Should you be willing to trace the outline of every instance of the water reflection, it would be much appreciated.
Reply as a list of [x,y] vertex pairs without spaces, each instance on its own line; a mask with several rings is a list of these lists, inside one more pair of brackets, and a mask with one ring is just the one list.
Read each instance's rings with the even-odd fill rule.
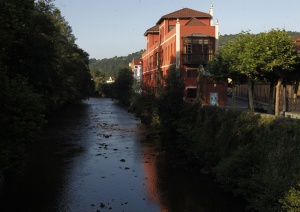
[[140,121],[109,99],[92,99],[73,105],[69,105],[51,119],[48,126],[40,140],[30,153],[31,157],[29,169],[19,181],[8,184],[0,206],[1,211],[64,211],[77,212],[88,211],[126,211],[130,212],[185,211],[242,211],[243,207],[237,200],[222,192],[214,182],[207,177],[178,168],[172,168],[164,154],[157,152],[160,147],[158,139],[147,136],[150,132]]

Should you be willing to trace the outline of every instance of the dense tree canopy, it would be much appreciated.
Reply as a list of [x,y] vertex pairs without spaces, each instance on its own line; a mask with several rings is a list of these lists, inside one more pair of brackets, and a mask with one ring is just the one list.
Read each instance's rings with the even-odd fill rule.
[[119,100],[122,103],[126,105],[129,105],[132,97],[133,87],[134,79],[132,70],[127,66],[123,66],[125,67],[122,67],[118,70],[116,79],[113,85],[113,96]]
[[88,65],[89,60],[88,54],[77,46],[75,42],[75,37],[72,33],[72,29],[65,20],[58,9],[55,8],[51,0],[16,0],[12,1],[0,1],[0,103],[0,171],[7,169],[10,159],[16,157],[15,151],[9,147],[19,147],[35,136],[45,121],[44,118],[46,113],[70,101],[87,97],[90,92],[94,90]]
[[298,57],[295,51],[295,44],[285,31],[281,30],[270,30],[272,31],[262,33],[255,35],[251,34],[248,32],[243,32],[233,41],[231,41],[221,47],[214,60],[209,64],[210,71],[216,75],[220,75],[222,76],[226,75],[239,83],[245,78],[248,79],[248,93],[250,109],[253,109],[253,99],[252,95],[254,82],[261,80],[266,80],[268,81],[275,80],[277,85],[276,94],[275,114],[279,115],[279,93],[280,87],[283,81],[294,68],[297,65]]
[[116,77],[118,70],[125,66],[128,66],[130,62],[132,62],[133,59],[139,59],[142,57],[142,53],[146,50],[141,49],[141,50],[125,56],[118,57],[116,56],[112,58],[96,59],[94,58],[90,59],[90,63],[89,65],[92,71],[93,68],[97,68],[102,71],[106,73],[108,77]]

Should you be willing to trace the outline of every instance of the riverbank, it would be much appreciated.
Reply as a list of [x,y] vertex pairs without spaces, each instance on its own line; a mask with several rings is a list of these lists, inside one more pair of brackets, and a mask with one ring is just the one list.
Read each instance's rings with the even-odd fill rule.
[[[210,173],[223,186],[226,191],[230,191],[235,195],[243,197],[246,201],[249,209],[260,211],[288,211],[294,208],[298,209],[300,198],[298,185],[300,181],[300,155],[298,154],[300,149],[300,121],[296,119],[266,115],[262,115],[244,110],[238,110],[231,108],[224,108],[208,106],[202,106],[195,104],[185,104],[184,106],[170,109],[177,112],[177,119],[170,118],[165,124],[170,124],[164,129],[164,125],[158,124],[159,129],[171,138],[167,144],[172,154],[177,156],[175,163],[186,163],[186,167],[193,167],[203,173]],[[149,115],[154,114],[154,120],[158,123],[161,121],[156,103],[147,104],[144,109],[151,109],[147,112],[143,111],[143,102],[139,102],[138,106],[143,115]],[[165,113],[163,117],[172,116],[171,114]],[[151,116],[145,120],[152,120]],[[293,195],[298,198],[292,199]]]
[[232,195],[223,191],[217,183],[209,176],[201,175],[196,171],[186,168],[184,164],[175,163],[169,159],[169,155],[161,143],[166,141],[161,134],[156,133],[124,108],[119,106],[116,100],[92,98],[91,99],[66,106],[55,114],[49,121],[38,142],[30,151],[30,156],[27,171],[14,182],[6,185],[5,192],[0,201],[0,211],[70,211],[74,212],[89,211],[145,211],[149,212],[168,211],[222,211],[227,212],[244,210],[244,203]]

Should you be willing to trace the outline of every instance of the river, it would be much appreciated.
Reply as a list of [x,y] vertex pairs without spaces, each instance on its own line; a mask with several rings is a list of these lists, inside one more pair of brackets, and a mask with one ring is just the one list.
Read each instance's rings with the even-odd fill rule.
[[5,187],[1,205],[1,211],[56,212],[102,212],[106,211],[127,212],[179,212],[244,211],[244,204],[238,199],[227,193],[223,192],[215,182],[208,176],[201,175],[196,171],[188,171],[182,167],[169,166],[166,158],[160,148],[160,142],[158,138],[152,135],[148,127],[141,124],[140,120],[110,99],[91,98],[77,103],[68,105],[54,115],[49,121],[40,139],[31,149],[27,171],[16,181],[8,183]]

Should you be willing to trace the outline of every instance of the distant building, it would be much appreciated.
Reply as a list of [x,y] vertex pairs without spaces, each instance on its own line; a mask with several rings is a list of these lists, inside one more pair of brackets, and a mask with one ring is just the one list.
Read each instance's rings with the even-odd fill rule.
[[[148,29],[144,34],[146,38],[146,51],[142,54],[143,83],[149,87],[156,93],[160,76],[166,77],[168,69],[173,65],[179,70],[184,70],[180,73],[185,85],[185,100],[191,102],[195,100],[199,92],[197,90],[197,77],[200,71],[200,67],[205,68],[207,64],[213,57],[217,49],[219,37],[218,22],[213,23],[213,6],[211,6],[208,13],[201,12],[193,9],[185,8],[168,14],[163,16],[157,21],[156,25]],[[203,90],[203,94],[202,98],[204,104],[227,105],[227,82],[217,82],[213,80],[211,76],[206,76],[202,84],[206,86]]]
[[105,82],[109,84],[111,83],[114,83],[115,81],[112,77],[108,77],[110,78]]
[[133,73],[135,79],[139,81],[143,80],[142,79],[142,61],[141,59],[135,60],[137,59],[133,59],[131,63],[129,63],[129,67],[130,66]]
[[129,67],[130,66],[133,73],[134,78],[135,80],[134,84],[134,88],[135,92],[140,93],[141,93],[142,89],[142,61],[141,59],[135,60],[137,59],[133,59],[131,63],[129,63]]

